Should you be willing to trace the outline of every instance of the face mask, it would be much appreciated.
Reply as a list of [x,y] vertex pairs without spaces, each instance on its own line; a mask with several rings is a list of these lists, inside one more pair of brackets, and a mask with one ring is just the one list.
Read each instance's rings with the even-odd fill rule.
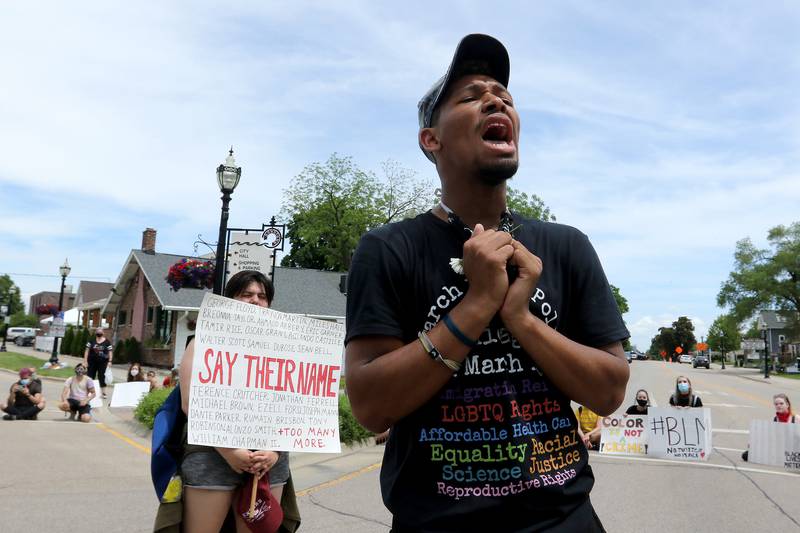
[[643,407],[647,406],[647,400],[645,399],[638,399],[636,400],[639,406]]
[[130,374],[133,376],[137,376],[139,374],[139,370],[135,368],[133,369],[131,369]]
[[29,384],[30,380],[31,379],[20,379],[19,383],[23,386],[27,386]]
[[104,336],[103,335],[98,333],[97,335],[96,333],[96,338],[100,338]]
[[680,393],[685,394],[689,392],[689,387],[688,383],[679,383],[678,385],[678,389]]
[[85,374],[86,372],[87,371],[83,368],[76,368],[75,371],[76,375],[80,376]]

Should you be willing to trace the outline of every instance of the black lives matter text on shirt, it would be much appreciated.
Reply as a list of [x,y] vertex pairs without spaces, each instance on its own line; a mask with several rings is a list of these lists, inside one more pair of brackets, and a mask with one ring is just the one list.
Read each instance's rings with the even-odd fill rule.
[[[380,475],[384,501],[394,516],[396,527],[432,531],[489,531],[503,523],[502,531],[524,531],[561,524],[565,516],[585,503],[594,481],[585,449],[578,435],[569,399],[544,376],[496,316],[469,354],[460,372],[433,399],[393,426]],[[464,240],[454,228],[429,212],[414,218],[380,228],[364,236],[353,259],[348,282],[346,342],[364,335],[388,335],[411,343],[421,329],[430,330],[466,293],[469,283],[449,265],[452,258],[462,258]],[[569,226],[525,220],[514,236],[543,261],[543,274],[531,298],[531,311],[551,327],[579,343],[601,347],[629,337],[598,258],[585,235]]]

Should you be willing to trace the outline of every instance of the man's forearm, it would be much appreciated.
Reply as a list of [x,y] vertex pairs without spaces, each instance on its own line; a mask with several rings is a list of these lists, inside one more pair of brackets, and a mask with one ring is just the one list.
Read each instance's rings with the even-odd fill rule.
[[[403,346],[399,339],[390,339],[387,344],[391,349],[377,353],[372,358],[359,352],[358,338],[347,346],[347,388],[354,414],[365,427],[376,432],[384,431],[397,421],[413,412],[433,397],[452,377],[454,372],[439,362],[433,361],[417,339]],[[493,317],[482,303],[465,299],[450,311],[450,317],[464,334],[473,339],[478,339]],[[427,333],[431,341],[443,357],[463,363],[469,352],[469,348],[455,337],[441,321]]]
[[614,412],[623,401],[630,370],[619,342],[602,349],[589,347],[573,341],[548,326],[540,319],[529,313],[513,323],[505,324],[523,348],[532,358],[539,369],[552,381],[554,385],[572,400],[585,406],[602,416],[607,416]]

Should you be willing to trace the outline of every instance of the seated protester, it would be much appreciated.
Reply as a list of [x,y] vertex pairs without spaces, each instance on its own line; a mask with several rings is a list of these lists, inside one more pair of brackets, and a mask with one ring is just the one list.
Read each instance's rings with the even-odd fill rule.
[[143,373],[140,365],[137,361],[130,364],[127,375],[127,382],[141,382],[145,381],[144,373]]
[[[800,423],[800,419],[793,413],[790,401],[787,395],[783,393],[780,393],[773,396],[773,400],[776,412],[776,413],[772,421],[780,423]],[[742,454],[742,458],[744,461],[748,461],[749,450],[745,450]]]
[[684,376],[679,376],[676,381],[676,391],[670,396],[669,403],[671,406],[682,407],[702,407],[702,402],[699,396],[693,394],[690,380]]
[[576,416],[579,423],[578,430],[578,434],[588,449],[591,449],[599,445],[601,436],[601,418],[594,412],[584,406],[579,406],[576,412]]
[[160,388],[156,374],[155,370],[149,370],[146,375],[146,379],[150,384],[150,391]]
[[178,367],[172,369],[170,375],[165,377],[162,383],[163,388],[173,387],[177,385],[179,380],[178,376],[179,372]]
[[31,379],[32,371],[28,368],[22,368],[19,372],[19,380],[10,386],[10,393],[7,401],[7,405],[0,406],[6,415],[2,416],[4,420],[36,420],[38,413],[42,410],[44,403],[42,395],[41,381]]
[[648,408],[650,404],[649,399],[649,395],[645,389],[639,389],[636,394],[636,403],[632,405],[626,410],[625,415],[635,415],[646,416],[648,413]]
[[81,422],[87,423],[91,421],[91,408],[89,404],[92,398],[96,396],[95,386],[93,380],[86,376],[86,367],[80,363],[75,368],[75,376],[69,378],[65,381],[65,385],[61,397],[61,402],[58,407],[66,413],[70,413],[70,420],[76,420],[76,415]]

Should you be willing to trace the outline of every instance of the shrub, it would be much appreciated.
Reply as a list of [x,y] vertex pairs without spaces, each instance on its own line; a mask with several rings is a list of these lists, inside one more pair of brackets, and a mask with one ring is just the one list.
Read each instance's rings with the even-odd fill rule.
[[342,394],[339,397],[339,418],[340,440],[343,444],[350,445],[357,443],[362,443],[374,434],[359,424],[352,413],[351,407],[348,398]]
[[125,341],[124,350],[126,354],[126,358],[128,362],[141,362],[142,358],[142,346],[140,342],[134,337],[130,337]]
[[61,353],[72,353],[68,351],[72,344],[74,336],[74,327],[68,326],[66,330],[65,334],[61,342]]
[[125,348],[125,344],[123,340],[119,340],[115,346],[113,352],[114,356],[114,361],[121,363],[127,363],[129,362]]
[[134,417],[141,423],[149,429],[153,428],[155,414],[173,390],[173,388],[160,388],[152,391],[142,398],[134,411]]

